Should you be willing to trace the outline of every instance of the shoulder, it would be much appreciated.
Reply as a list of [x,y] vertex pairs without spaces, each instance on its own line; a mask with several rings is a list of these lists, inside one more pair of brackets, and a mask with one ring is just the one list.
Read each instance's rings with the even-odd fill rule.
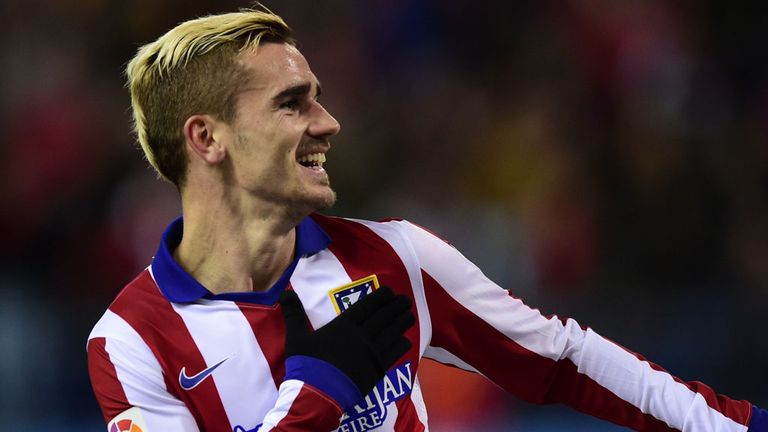
[[151,267],[147,267],[141,272],[120,291],[111,304],[110,308],[133,300],[137,298],[145,297],[149,298],[157,296],[162,296],[151,272]]
[[454,255],[457,251],[450,244],[428,229],[404,219],[392,218],[376,221],[336,217],[319,216],[316,221],[331,238],[331,251],[344,250],[350,250],[353,255],[364,254],[364,250],[369,249],[388,252],[393,251],[402,259],[416,263],[433,256]]
[[349,239],[364,240],[371,237],[382,237],[387,240],[397,237],[405,238],[408,243],[419,242],[426,242],[431,244],[450,245],[448,241],[430,229],[408,220],[400,218],[388,218],[377,221],[313,214],[312,219],[335,241]]
[[150,270],[148,267],[138,275],[121,290],[92,329],[88,339],[101,338],[108,338],[115,341],[136,342],[146,327],[152,327],[151,323],[157,316],[158,304],[167,303],[152,277]]
[[394,241],[401,241],[408,238],[408,231],[416,226],[404,219],[394,218],[390,218],[377,221],[361,219],[331,216],[326,216],[313,214],[312,218],[329,236],[334,244],[351,242],[372,245],[383,242],[390,243]]
[[345,234],[350,235],[361,234],[370,231],[375,233],[380,232],[399,232],[405,234],[412,232],[424,232],[436,237],[439,237],[427,228],[402,218],[386,218],[377,221],[362,219],[334,216],[328,216],[317,214],[312,214],[311,217],[322,229],[326,231],[333,237],[333,234]]

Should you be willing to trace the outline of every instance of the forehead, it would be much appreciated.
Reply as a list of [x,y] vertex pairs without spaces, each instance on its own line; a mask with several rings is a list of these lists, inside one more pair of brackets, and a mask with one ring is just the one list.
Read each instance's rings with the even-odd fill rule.
[[307,61],[297,48],[291,45],[282,43],[262,43],[255,52],[249,51],[244,52],[239,55],[239,60],[250,73],[250,83],[249,87],[254,88],[280,90],[289,86],[317,82],[316,78],[312,72]]

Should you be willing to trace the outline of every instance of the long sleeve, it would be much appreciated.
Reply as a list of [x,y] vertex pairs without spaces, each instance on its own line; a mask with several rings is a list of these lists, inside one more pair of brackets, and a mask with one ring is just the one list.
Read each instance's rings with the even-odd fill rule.
[[641,431],[723,432],[766,431],[765,412],[744,401],[738,401],[719,395],[702,383],[681,381],[656,365],[568,319],[544,316],[493,283],[455,249],[425,230],[406,222],[400,222],[418,259],[432,326],[432,338],[424,356],[482,374],[514,395],[533,403],[562,403],[588,414]]

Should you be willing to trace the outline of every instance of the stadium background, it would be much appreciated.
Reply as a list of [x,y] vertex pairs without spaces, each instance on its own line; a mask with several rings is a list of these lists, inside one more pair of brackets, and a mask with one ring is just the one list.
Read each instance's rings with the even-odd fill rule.
[[[267,3],[294,27],[303,51],[324,86],[323,102],[343,125],[327,164],[341,201],[330,213],[363,218],[406,217],[442,234],[502,285],[548,313],[570,316],[661,364],[685,380],[703,380],[721,392],[768,406],[768,351],[764,343],[768,323],[768,70],[766,14],[741,2],[569,0],[467,2],[454,0],[293,1]],[[154,179],[129,133],[129,104],[121,69],[137,48],[185,18],[246,6],[237,1],[4,0],[0,5],[0,71],[0,196],[3,208],[0,218],[0,430],[104,430],[86,372],[85,343],[89,330],[121,286],[149,262],[162,227],[179,211],[172,188]],[[562,408],[528,406],[468,376],[430,366],[423,380],[434,430],[619,431]]]

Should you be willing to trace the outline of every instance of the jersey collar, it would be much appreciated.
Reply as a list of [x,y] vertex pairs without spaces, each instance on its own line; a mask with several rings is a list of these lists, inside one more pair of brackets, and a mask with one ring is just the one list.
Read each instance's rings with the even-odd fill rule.
[[181,241],[183,232],[183,218],[179,217],[168,226],[162,236],[161,242],[151,265],[152,274],[163,295],[171,302],[182,303],[190,303],[202,298],[217,300],[228,300],[273,305],[287,284],[300,258],[313,255],[329,246],[330,238],[311,217],[304,218],[296,228],[296,239],[294,259],[278,280],[269,290],[262,292],[235,293],[213,294],[196,280],[174,260],[172,253]]

